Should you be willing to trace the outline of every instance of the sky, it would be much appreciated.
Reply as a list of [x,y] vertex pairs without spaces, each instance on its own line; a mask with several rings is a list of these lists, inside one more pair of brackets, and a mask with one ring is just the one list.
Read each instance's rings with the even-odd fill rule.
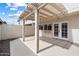
[[18,20],[19,15],[24,11],[27,6],[27,4],[25,3],[0,3],[0,18],[4,21],[5,21],[9,24],[18,24],[17,20]]
[[74,12],[79,10],[79,3],[62,3],[68,11],[69,13]]
[[[18,24],[17,20],[18,20],[19,15],[24,11],[27,6],[27,4],[25,3],[0,3],[0,18],[4,21],[5,21],[9,24]],[[62,3],[66,8],[69,12],[71,12],[75,10],[79,10],[79,3]]]

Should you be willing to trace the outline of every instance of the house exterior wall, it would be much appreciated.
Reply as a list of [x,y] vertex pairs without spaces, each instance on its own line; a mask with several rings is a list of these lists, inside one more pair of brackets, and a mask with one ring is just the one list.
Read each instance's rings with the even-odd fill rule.
[[[79,15],[76,15],[72,16],[60,19],[54,20],[53,20],[50,22],[49,23],[51,24],[64,22],[68,22],[69,26],[69,39],[68,40],[72,42],[79,43]],[[49,34],[49,31],[44,31],[43,29],[42,33],[44,37],[45,36],[53,38],[53,28],[52,30]]]
[[[69,41],[76,42],[74,43],[79,43],[79,15],[75,15],[73,16],[64,18],[56,20],[52,20],[51,22],[48,22],[53,25],[54,23],[58,23],[66,21],[69,23]],[[9,39],[14,38],[21,37],[22,31],[22,26],[20,25],[0,25],[0,40]],[[34,26],[30,26],[29,28],[29,26],[25,26],[25,36],[34,35],[35,31],[34,30]],[[53,29],[52,31],[48,30],[49,31],[45,30],[47,31],[42,30],[41,32],[42,36],[44,36],[48,37],[53,38]]]
[[[4,25],[0,25],[0,40],[10,39],[15,38],[21,37],[22,35],[22,26],[20,25],[10,25],[6,24],[8,25],[5,24]],[[34,27],[32,26],[25,26],[25,36],[34,35]]]
[[71,40],[72,38],[73,42],[79,43],[79,15],[74,15],[76,16],[71,17],[71,20],[69,20],[70,26],[69,30],[70,28],[70,36],[69,34],[70,38]]
[[41,31],[43,30],[39,31],[41,32],[41,36],[49,37],[52,38],[53,36],[53,31],[49,30],[47,30],[43,31],[45,30]]

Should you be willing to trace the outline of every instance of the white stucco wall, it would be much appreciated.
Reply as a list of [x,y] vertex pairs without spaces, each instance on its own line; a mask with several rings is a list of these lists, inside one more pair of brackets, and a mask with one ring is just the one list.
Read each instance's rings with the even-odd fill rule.
[[[69,39],[67,40],[72,41],[76,43],[79,43],[79,15],[75,15],[73,16],[64,18],[56,20],[52,20],[51,22],[48,22],[52,24],[56,23],[65,22],[65,21],[69,23]],[[49,37],[53,38],[53,29],[52,32],[51,31],[49,35],[49,31],[45,32],[43,30],[43,36],[51,36]]]
[[42,35],[48,37],[52,38],[53,36],[53,32],[50,30],[44,30],[46,31],[42,31]]
[[75,15],[77,16],[71,17],[71,20],[69,20],[70,26],[70,37],[73,41],[74,42],[79,43],[79,15]]
[[[8,39],[21,37],[22,35],[22,26],[20,25],[10,25],[6,24],[8,25],[5,24],[3,25],[1,25],[0,28],[0,40]],[[25,36],[34,35],[34,27],[32,26],[25,26]]]

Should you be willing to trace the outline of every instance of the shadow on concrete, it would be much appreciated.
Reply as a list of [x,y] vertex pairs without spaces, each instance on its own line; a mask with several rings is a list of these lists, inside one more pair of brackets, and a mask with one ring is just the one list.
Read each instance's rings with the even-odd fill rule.
[[38,51],[38,53],[43,51],[47,49],[52,47],[53,46],[55,45],[51,45],[49,46],[44,48]]
[[67,40],[60,39],[52,38],[52,39],[48,37],[40,37],[40,40],[44,41],[48,43],[53,44],[49,46],[38,51],[38,53],[45,50],[54,46],[58,46],[65,49],[69,49],[72,45],[74,45],[78,47],[79,47],[79,44],[77,43],[71,42]]

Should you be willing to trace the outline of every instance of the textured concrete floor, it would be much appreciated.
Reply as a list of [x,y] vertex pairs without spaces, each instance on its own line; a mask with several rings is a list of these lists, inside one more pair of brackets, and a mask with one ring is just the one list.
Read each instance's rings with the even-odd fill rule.
[[16,55],[25,56],[36,56],[34,55],[43,56],[79,56],[79,44],[77,43],[72,43],[65,40],[56,39],[52,39],[45,37],[41,37],[39,43],[39,53],[37,54],[35,54],[35,45],[36,47],[35,43],[34,36],[30,36],[32,37],[26,37],[26,39],[24,43],[22,39],[23,38],[20,38],[11,42],[10,43],[10,47],[11,53],[9,54],[16,56]]
[[22,38],[15,39],[9,40],[4,40],[0,41],[0,56],[11,56],[9,55],[14,56],[38,56],[36,55],[41,56],[79,56],[79,44],[77,43],[67,42],[69,41],[59,39],[55,39],[51,38],[53,39],[46,37],[40,37],[39,44],[39,53],[37,54],[35,54],[35,48],[36,44],[35,46],[35,42],[34,38],[35,40],[34,36],[30,36],[32,37],[26,37],[25,42],[23,42]]
[[36,56],[36,54],[29,48],[19,39],[17,39],[15,40],[10,42],[10,55],[13,56]]

